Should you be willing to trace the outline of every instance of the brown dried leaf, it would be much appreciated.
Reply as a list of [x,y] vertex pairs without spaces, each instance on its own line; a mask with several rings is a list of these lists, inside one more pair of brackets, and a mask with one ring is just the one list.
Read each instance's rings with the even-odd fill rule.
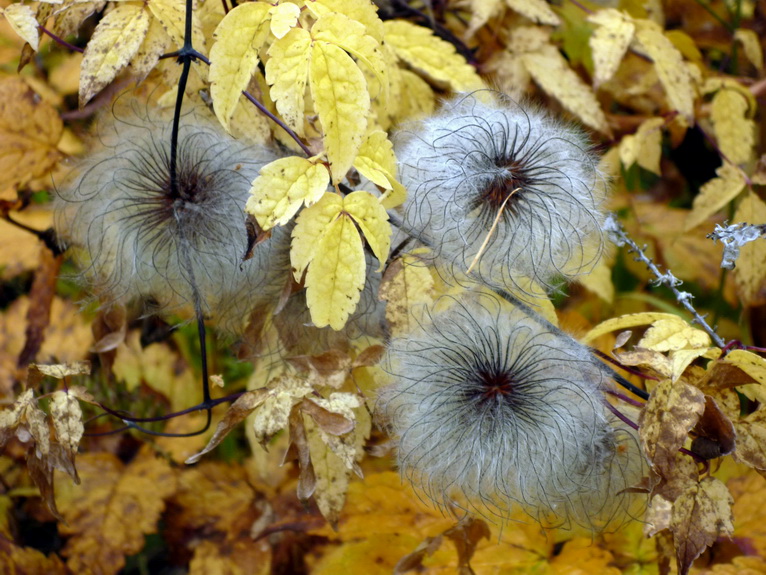
[[53,393],[51,398],[50,407],[50,414],[52,419],[57,441],[70,453],[73,460],[77,450],[84,431],[82,419],[82,411],[76,397],[66,391],[61,390]]
[[394,568],[393,575],[402,575],[411,571],[421,571],[425,569],[422,563],[424,559],[434,554],[440,548],[443,541],[443,535],[426,538],[414,551],[401,558]]
[[338,350],[331,350],[319,355],[313,356],[305,355],[289,357],[287,361],[299,370],[308,374],[308,383],[313,386],[326,386],[338,388],[344,383],[353,365],[351,357],[345,352]]
[[481,519],[474,519],[468,516],[452,528],[444,532],[444,536],[452,540],[456,547],[458,555],[458,568],[461,575],[474,573],[470,565],[470,561],[474,554],[477,545],[481,539],[490,539],[490,529],[486,522]]
[[731,420],[719,407],[716,401],[710,396],[706,394],[704,411],[693,431],[696,436],[692,444],[691,451],[707,460],[717,458],[731,453],[735,447],[735,439],[737,435]]
[[20,78],[11,76],[2,78],[0,84],[0,190],[24,185],[33,179],[43,175],[60,159],[61,154],[56,148],[63,130],[63,125],[55,109],[43,100]]
[[27,467],[30,477],[39,490],[42,498],[55,518],[60,522],[65,522],[64,518],[57,508],[56,501],[54,495],[54,469],[47,456],[42,456],[36,449],[29,449],[27,457]]
[[63,255],[54,255],[49,249],[40,249],[40,261],[35,273],[34,279],[29,296],[30,305],[27,311],[27,322],[25,330],[25,345],[19,356],[18,365],[24,367],[33,361],[38,354],[44,340],[44,333],[50,321],[51,309],[60,268],[63,260]]
[[659,478],[658,482],[652,489],[653,498],[658,496],[672,503],[683,493],[699,482],[699,474],[696,462],[689,456],[678,451],[673,454],[673,464],[668,466],[664,476]]
[[89,361],[77,361],[72,363],[51,365],[39,364],[34,364],[30,365],[30,371],[36,371],[45,376],[53,377],[57,379],[63,379],[70,376],[87,375],[91,374],[91,365]]
[[115,574],[125,565],[125,557],[136,553],[144,547],[145,535],[157,532],[157,523],[165,505],[165,500],[176,491],[176,475],[168,463],[145,450],[126,466],[114,455],[106,453],[88,453],[80,455],[79,468],[82,485],[78,487],[60,481],[56,489],[57,500],[66,523],[59,524],[59,532],[68,538],[63,554],[71,571],[77,573],[90,573]]
[[319,398],[304,398],[301,403],[301,408],[303,412],[310,416],[322,431],[334,435],[341,435],[349,432],[353,430],[355,425],[354,421],[341,414],[319,404]]
[[639,419],[639,435],[643,451],[659,474],[664,477],[673,472],[676,451],[683,445],[688,433],[696,424],[705,409],[705,396],[700,390],[681,381],[673,383],[669,380],[664,380],[654,389]]
[[283,375],[273,379],[268,388],[268,396],[256,413],[253,420],[253,427],[256,438],[264,448],[274,434],[286,428],[293,408],[302,398],[311,393],[313,389],[304,378],[288,375]]
[[246,418],[257,408],[264,403],[269,394],[269,390],[265,388],[255,390],[246,392],[235,401],[229,408],[222,419],[218,424],[214,434],[204,449],[186,460],[185,464],[194,464],[204,455],[215,449],[234,427],[240,423]]
[[385,346],[381,345],[371,345],[363,350],[356,358],[353,363],[353,367],[369,367],[378,364],[386,350]]
[[314,470],[309,444],[302,414],[298,408],[292,410],[289,417],[290,445],[285,455],[285,461],[297,459],[299,467],[299,478],[297,492],[298,499],[305,504],[314,493],[317,486],[317,482]]
[[696,486],[691,487],[674,502],[670,528],[673,533],[678,567],[680,575],[686,575],[692,563],[701,553],[721,536],[730,537],[733,533],[734,528],[731,508],[734,502],[725,484],[713,477],[706,477]]

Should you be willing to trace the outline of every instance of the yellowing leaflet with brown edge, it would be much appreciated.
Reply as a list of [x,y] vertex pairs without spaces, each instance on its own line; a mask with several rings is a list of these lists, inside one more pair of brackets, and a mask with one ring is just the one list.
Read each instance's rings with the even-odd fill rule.
[[270,94],[280,114],[288,126],[300,136],[304,136],[305,132],[304,125],[305,89],[308,78],[308,74],[311,40],[309,32],[301,28],[293,28],[282,38],[275,41],[268,50],[269,59],[265,67],[265,79],[271,87]]
[[322,127],[324,147],[331,165],[333,184],[342,180],[351,166],[361,146],[367,124],[367,117],[370,107],[370,99],[364,75],[351,57],[339,46],[323,41],[313,41],[309,66],[309,82],[316,112]]
[[[725,163],[715,171],[717,176],[700,187],[700,193],[694,198],[692,210],[687,217],[684,227],[685,231],[691,230],[724,207],[744,189],[746,183],[744,177],[738,168],[728,163]],[[752,216],[747,215],[744,221],[751,221]]]
[[79,103],[81,107],[111,82],[116,76],[130,61],[138,51],[149,28],[151,18],[141,2],[121,2],[100,21],[85,49],[80,74]]
[[238,104],[242,91],[246,89],[259,62],[258,52],[265,42],[270,32],[268,24],[271,5],[265,2],[250,2],[238,6],[229,12],[219,24],[214,34],[215,41],[210,52],[211,64],[209,74],[211,85],[211,94],[216,115],[223,126],[230,132],[230,120]]
[[629,16],[615,9],[607,8],[594,13],[588,17],[587,21],[598,25],[589,40],[593,58],[594,70],[593,82],[596,87],[611,79],[616,72],[626,52],[635,32],[635,26]]
[[39,32],[38,23],[30,6],[22,4],[12,4],[4,9],[0,8],[0,13],[3,14],[11,27],[19,36],[31,46],[34,51],[37,51],[39,46]]
[[159,60],[159,57],[166,51],[170,38],[161,23],[155,17],[151,21],[148,31],[140,47],[131,61],[130,66],[133,73],[142,82],[155,67]]
[[395,53],[402,60],[414,68],[422,72],[434,80],[447,83],[456,91],[467,91],[483,89],[485,86],[474,68],[467,63],[464,58],[457,53],[453,45],[435,36],[429,29],[401,20],[389,20],[384,22],[385,42]]
[[250,190],[251,196],[248,200],[245,209],[257,219],[259,224],[265,231],[277,225],[283,225],[291,219],[304,203],[307,207],[319,200],[327,189],[330,180],[327,168],[321,163],[300,157],[293,156],[285,158],[281,158],[265,166],[261,169]]
[[756,126],[754,121],[748,117],[749,113],[749,103],[741,92],[724,87],[714,95],[711,105],[711,118],[720,150],[732,164],[743,164],[749,161],[753,154],[755,146],[755,134]]
[[320,199],[316,204],[303,210],[298,216],[293,234],[290,256],[296,282],[300,282],[306,268],[313,259],[316,253],[318,243],[331,221],[333,221],[343,209],[343,198],[339,195],[327,192]]
[[662,30],[656,23],[646,20],[635,20],[636,30],[635,39],[652,60],[661,83],[665,91],[670,107],[680,113],[689,123],[693,123],[695,93],[692,78],[680,52],[664,34]]
[[384,130],[374,130],[368,134],[353,165],[362,175],[377,185],[387,190],[381,199],[381,203],[387,210],[402,204],[406,198],[406,190],[396,179],[394,175],[397,171],[396,158],[393,150],[393,146]]

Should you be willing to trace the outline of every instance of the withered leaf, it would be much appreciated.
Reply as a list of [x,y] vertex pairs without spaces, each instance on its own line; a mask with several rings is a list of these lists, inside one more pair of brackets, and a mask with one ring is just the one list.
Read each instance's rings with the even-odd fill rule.
[[691,487],[674,502],[670,527],[673,533],[678,567],[680,575],[686,575],[692,563],[701,553],[721,536],[730,537],[733,533],[733,520],[731,508],[733,504],[733,499],[726,486],[718,478],[706,477],[698,485]]
[[66,482],[58,482],[56,488],[57,500],[66,523],[59,524],[59,532],[68,538],[63,554],[71,571],[77,573],[89,573],[116,574],[125,564],[125,557],[136,553],[144,547],[145,535],[156,532],[158,519],[165,506],[165,500],[176,491],[176,475],[166,461],[155,457],[146,448],[128,465],[123,464],[116,456],[108,453],[86,453],[79,457],[79,468],[82,484],[78,488]]
[[78,361],[65,364],[50,365],[34,364],[30,365],[30,370],[35,370],[45,376],[53,377],[57,379],[63,379],[70,376],[87,375],[91,373],[91,365],[89,361]]
[[269,389],[265,388],[261,388],[256,390],[246,392],[235,401],[229,408],[223,418],[218,424],[214,433],[210,440],[204,449],[186,460],[186,464],[192,464],[197,462],[204,455],[215,449],[234,427],[240,423],[246,418],[257,408],[264,403],[269,394]]
[[300,409],[296,408],[292,410],[289,416],[290,445],[285,455],[285,461],[297,459],[299,467],[299,477],[297,493],[299,499],[305,504],[314,493],[317,487],[317,483],[310,451],[309,442],[307,436],[303,417]]
[[732,422],[718,406],[717,402],[711,396],[705,395],[705,410],[693,430],[695,437],[692,446],[692,451],[705,459],[714,459],[730,453],[734,450],[736,434]]
[[312,418],[322,431],[334,435],[341,435],[352,431],[355,425],[354,414],[351,408],[359,407],[359,401],[353,394],[341,393],[333,393],[329,400],[322,398],[304,398],[301,404],[302,410]]
[[763,406],[753,413],[744,418],[737,420],[733,423],[737,435],[736,442],[736,448],[734,454],[735,459],[752,467],[760,471],[766,471],[766,410]]
[[64,518],[59,511],[57,507],[54,495],[54,468],[49,464],[48,457],[41,455],[36,449],[30,449],[27,458],[27,468],[31,478],[35,485],[39,488],[42,499],[47,505],[52,514],[58,521],[63,522]]
[[401,558],[394,568],[393,575],[400,575],[412,571],[419,571],[424,569],[423,560],[432,555],[439,549],[443,541],[443,535],[426,538],[414,551]]
[[305,396],[312,392],[312,388],[304,378],[290,375],[282,375],[271,381],[268,387],[268,395],[254,416],[253,425],[255,437],[264,448],[274,434],[287,427],[289,418],[294,406]]
[[60,389],[52,394],[50,405],[50,412],[57,440],[73,457],[77,450],[84,431],[82,419],[83,414],[78,401],[74,395]]
[[459,522],[452,528],[444,532],[444,536],[452,540],[456,547],[458,555],[458,565],[461,575],[474,573],[470,565],[470,561],[476,551],[476,547],[481,539],[489,539],[491,534],[489,527],[486,522],[481,519],[475,519],[468,517]]
[[683,445],[688,433],[696,424],[705,409],[705,396],[700,390],[682,381],[673,383],[669,380],[663,380],[654,389],[640,417],[639,424],[639,435],[643,450],[653,467],[663,476],[672,472],[677,450]]

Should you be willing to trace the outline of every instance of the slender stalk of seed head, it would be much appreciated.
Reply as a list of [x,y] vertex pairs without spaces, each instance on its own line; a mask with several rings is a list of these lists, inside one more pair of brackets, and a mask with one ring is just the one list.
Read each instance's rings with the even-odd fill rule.
[[531,106],[522,106],[505,100],[495,104],[483,104],[475,93],[450,101],[434,116],[401,130],[395,139],[401,181],[410,192],[404,208],[403,226],[411,234],[429,239],[440,259],[463,270],[476,261],[476,273],[486,282],[508,287],[515,286],[514,276],[521,275],[531,278],[548,289],[554,289],[560,278],[568,280],[590,271],[600,257],[602,247],[601,226],[603,219],[601,207],[605,190],[604,179],[596,168],[596,160],[583,133],[556,120]]
[[379,408],[391,434],[398,438],[398,456],[401,472],[439,506],[445,506],[456,496],[467,509],[505,521],[519,508],[544,525],[575,524],[602,530],[624,505],[617,493],[634,482],[642,466],[622,459],[620,444],[626,441],[623,432],[612,428],[601,392],[607,381],[588,349],[569,338],[547,331],[535,318],[518,309],[508,308],[489,296],[468,296],[445,311],[432,311],[429,323],[423,324],[410,335],[391,341],[384,364],[393,382],[380,393]]

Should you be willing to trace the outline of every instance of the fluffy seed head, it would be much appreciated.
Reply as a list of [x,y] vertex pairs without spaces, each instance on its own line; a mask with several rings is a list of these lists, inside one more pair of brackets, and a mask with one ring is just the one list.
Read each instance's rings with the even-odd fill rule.
[[602,245],[601,226],[604,217],[601,210],[605,186],[586,136],[577,128],[567,125],[531,105],[520,105],[499,96],[497,104],[482,103],[475,95],[464,95],[446,103],[439,113],[405,129],[398,135],[396,153],[399,160],[401,181],[409,191],[404,220],[406,229],[432,246],[437,256],[463,270],[471,266],[486,281],[513,289],[515,276],[525,276],[550,289],[559,278],[570,279],[591,269],[599,259]]
[[501,305],[497,300],[482,296],[452,303],[449,310],[431,313],[431,323],[390,344],[384,364],[394,381],[381,392],[379,406],[391,434],[398,439],[398,462],[403,474],[441,507],[453,499],[475,512],[507,520],[519,509],[545,526],[577,524],[592,529],[604,529],[617,515],[626,502],[618,493],[639,479],[642,466],[631,435],[610,425],[602,394],[602,373],[586,348],[567,336],[550,333],[523,311]]
[[160,311],[176,311],[195,303],[195,289],[203,314],[214,317],[226,331],[239,331],[256,298],[275,296],[284,280],[266,271],[271,267],[287,271],[287,249],[280,249],[274,239],[256,248],[253,259],[240,263],[247,247],[244,208],[251,182],[264,164],[276,158],[276,153],[262,147],[252,147],[234,140],[213,124],[201,110],[185,115],[178,133],[177,187],[170,184],[170,122],[131,110],[103,121],[98,130],[100,149],[80,163],[73,178],[60,189],[54,222],[60,236],[83,270],[82,277],[105,305],[136,299],[155,303]]

